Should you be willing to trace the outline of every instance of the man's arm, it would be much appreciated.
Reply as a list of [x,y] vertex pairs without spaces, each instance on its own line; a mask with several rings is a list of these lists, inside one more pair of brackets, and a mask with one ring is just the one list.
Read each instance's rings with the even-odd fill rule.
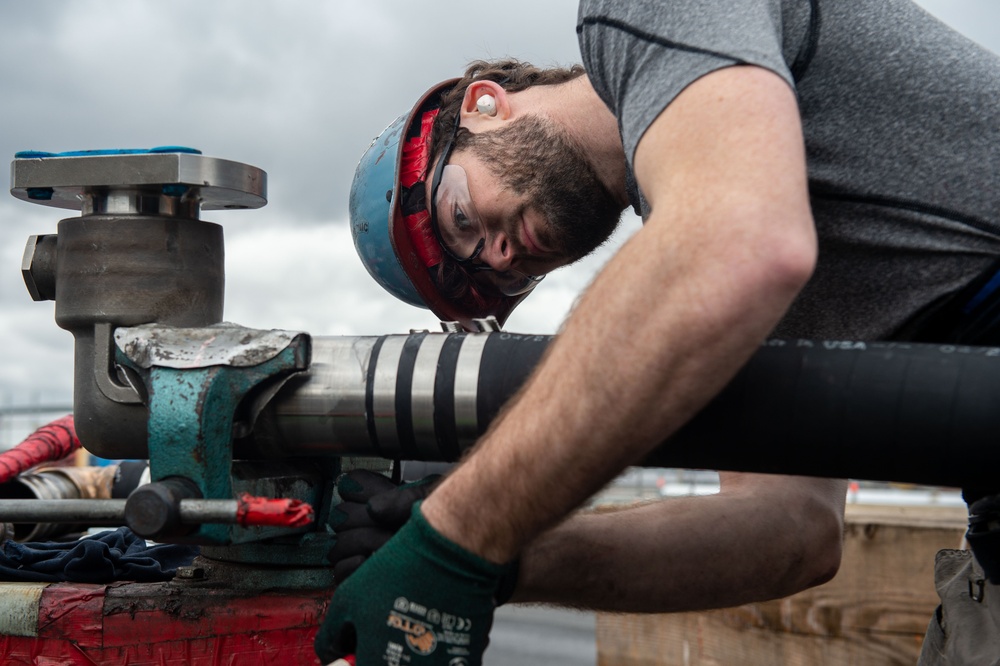
[[468,458],[421,506],[427,521],[448,538],[491,561],[507,561],[621,471],[675,431],[725,385],[771,331],[812,272],[817,247],[807,193],[804,151],[796,100],[786,83],[771,72],[751,67],[734,67],[715,72],[694,83],[655,121],[639,144],[635,174],[653,210],[643,229],[621,249],[588,290],[529,382]]
[[840,563],[846,481],[801,477],[722,473],[720,494],[708,496],[674,498],[607,513],[589,513],[575,516],[537,538],[521,555],[520,576],[512,602],[540,602],[617,612],[669,612],[718,608],[782,597],[831,579]]

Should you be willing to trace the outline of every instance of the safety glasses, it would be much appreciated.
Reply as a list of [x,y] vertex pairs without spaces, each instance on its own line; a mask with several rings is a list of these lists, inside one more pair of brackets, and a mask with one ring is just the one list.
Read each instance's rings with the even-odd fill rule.
[[436,166],[431,183],[431,198],[429,210],[432,229],[445,254],[462,268],[471,280],[480,286],[497,291],[504,296],[517,296],[532,290],[545,276],[532,276],[514,269],[499,271],[477,260],[485,246],[487,234],[486,228],[474,205],[469,189],[467,174],[461,166],[448,164],[460,123],[461,114],[457,114],[452,132]]

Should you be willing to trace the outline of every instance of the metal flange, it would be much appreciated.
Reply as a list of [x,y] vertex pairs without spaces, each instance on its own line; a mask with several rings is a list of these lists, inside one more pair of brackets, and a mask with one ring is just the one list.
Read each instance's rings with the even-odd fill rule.
[[[17,153],[11,165],[11,195],[28,202],[80,211],[85,214],[145,213],[136,200],[142,196],[171,199],[188,206],[192,203],[204,210],[253,209],[266,205],[266,173],[259,168],[238,162],[205,156],[195,149],[171,146],[137,150],[81,151],[62,153],[27,151]],[[158,208],[161,213],[165,207],[161,203]],[[128,193],[128,197],[114,196]]]

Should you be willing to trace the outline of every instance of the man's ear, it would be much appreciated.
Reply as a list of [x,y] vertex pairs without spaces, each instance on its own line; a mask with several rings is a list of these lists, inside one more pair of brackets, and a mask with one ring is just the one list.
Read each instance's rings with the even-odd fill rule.
[[463,98],[461,111],[463,127],[474,133],[496,129],[511,118],[512,112],[508,95],[502,86],[492,81],[485,80],[472,83],[467,87]]

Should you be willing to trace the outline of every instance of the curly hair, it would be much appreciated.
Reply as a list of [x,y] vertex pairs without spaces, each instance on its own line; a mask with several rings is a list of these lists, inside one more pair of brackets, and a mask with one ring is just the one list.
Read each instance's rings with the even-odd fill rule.
[[[584,68],[579,64],[566,68],[553,68],[541,69],[526,62],[513,59],[503,59],[492,61],[477,60],[470,63],[463,76],[452,89],[441,95],[440,102],[440,109],[433,128],[431,146],[431,163],[440,152],[449,137],[468,86],[478,81],[487,80],[500,84],[509,93],[521,91],[532,86],[560,84],[586,74]],[[466,128],[460,128],[456,137],[454,148],[460,149],[471,134]]]

